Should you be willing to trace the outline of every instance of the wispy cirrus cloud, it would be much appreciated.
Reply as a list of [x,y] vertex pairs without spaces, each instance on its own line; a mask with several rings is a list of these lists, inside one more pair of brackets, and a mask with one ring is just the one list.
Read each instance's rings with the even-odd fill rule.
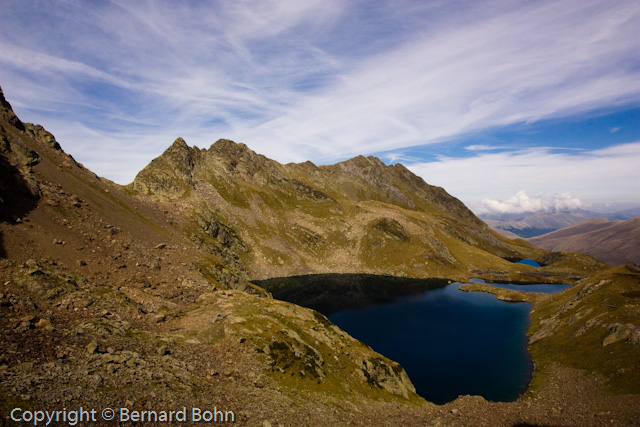
[[[26,13],[23,2],[6,0],[0,22],[0,42],[4,53],[0,58],[0,83],[23,119],[43,122],[73,155],[100,174],[124,183],[180,135],[193,145],[207,146],[220,136],[244,142],[254,150],[281,161],[335,162],[355,155],[394,151],[443,141],[506,125],[640,104],[640,44],[637,29],[640,24],[640,5],[636,2],[569,1],[463,2],[346,2],[334,0],[199,3],[158,1],[133,2],[63,3],[34,2],[33,10]],[[484,152],[482,145],[469,145],[467,149]],[[493,153],[507,161],[514,159],[508,154]]]
[[278,141],[292,143],[296,140],[311,142],[313,147],[322,147],[313,156],[330,158],[339,154],[350,155],[435,142],[480,129],[570,114],[626,102],[638,97],[640,87],[637,72],[631,64],[638,42],[625,36],[632,33],[631,25],[638,17],[638,8],[616,10],[591,3],[529,3],[513,10],[508,10],[467,25],[445,28],[437,34],[416,35],[415,39],[393,51],[374,56],[344,72],[344,80],[334,88],[304,102],[306,108],[290,112],[255,129],[245,139],[263,143],[262,135],[278,135]]

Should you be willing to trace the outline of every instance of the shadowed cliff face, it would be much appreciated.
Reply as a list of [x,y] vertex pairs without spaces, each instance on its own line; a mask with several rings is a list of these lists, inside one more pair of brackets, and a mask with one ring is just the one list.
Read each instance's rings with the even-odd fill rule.
[[128,187],[134,194],[190,214],[192,226],[188,230],[197,240],[212,236],[206,223],[217,222],[225,225],[227,232],[216,240],[237,253],[254,279],[324,273],[366,273],[392,276],[466,278],[473,271],[488,271],[511,274],[523,269],[503,260],[512,257],[537,257],[544,253],[523,242],[511,242],[496,235],[458,200],[439,187],[431,186],[400,164],[389,166],[374,157],[361,156],[330,166],[317,166],[310,162],[284,165],[255,153],[245,145],[221,139],[207,149],[190,147],[180,138],[142,171]]
[[2,142],[0,149],[0,220],[5,221],[14,222],[34,208],[36,203],[40,196],[40,191],[36,181],[30,174],[28,168],[39,161],[37,155],[31,153],[27,159],[21,159],[19,154],[14,154],[19,147],[11,145],[5,134],[4,129],[0,126],[0,139]]
[[[40,162],[40,157],[36,152],[21,144],[19,138],[15,137],[14,133],[24,131],[25,126],[14,113],[10,105],[6,100],[0,88],[0,222],[14,223],[21,220],[24,215],[34,209],[40,196],[40,191],[37,181],[32,175],[32,167]],[[6,258],[2,232],[0,232],[0,258]]]
[[0,87],[0,120],[6,121],[9,125],[21,131],[25,131],[24,125],[14,113],[11,106],[4,96],[2,89]]

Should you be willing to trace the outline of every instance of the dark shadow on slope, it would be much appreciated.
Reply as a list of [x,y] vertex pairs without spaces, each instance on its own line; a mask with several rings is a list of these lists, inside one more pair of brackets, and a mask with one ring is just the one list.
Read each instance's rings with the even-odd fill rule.
[[[32,178],[23,176],[17,168],[11,164],[3,154],[0,154],[0,222],[11,224],[15,224],[29,212],[35,209],[39,196],[39,190],[37,182]],[[2,234],[0,232],[0,258],[6,258],[6,251]]]
[[327,316],[342,310],[354,310],[373,305],[388,303],[398,298],[422,293],[426,291],[447,286],[451,282],[446,279],[414,279],[363,274],[319,274],[276,278],[252,282],[272,293],[275,298],[316,310]]

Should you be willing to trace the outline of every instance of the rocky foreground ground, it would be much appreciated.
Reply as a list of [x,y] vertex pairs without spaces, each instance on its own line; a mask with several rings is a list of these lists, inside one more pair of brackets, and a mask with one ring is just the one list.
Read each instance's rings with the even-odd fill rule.
[[[144,288],[137,291],[95,283],[61,272],[49,263],[32,260],[20,265],[4,259],[0,266],[4,282],[0,291],[2,347],[0,370],[3,417],[14,407],[26,409],[95,408],[127,408],[140,411],[191,408],[232,410],[238,425],[549,425],[637,425],[640,415],[640,398],[637,393],[638,366],[617,360],[630,357],[637,361],[639,329],[619,322],[617,316],[637,315],[636,290],[614,289],[632,296],[612,296],[623,301],[618,313],[592,306],[592,299],[607,286],[600,281],[576,285],[575,295],[549,296],[556,310],[551,317],[537,317],[537,311],[546,309],[542,300],[535,306],[531,329],[536,373],[532,389],[514,403],[490,403],[479,397],[465,396],[443,406],[432,405],[412,393],[412,386],[400,368],[333,326],[319,312],[233,290],[204,293],[191,304],[159,308],[163,300]],[[536,360],[537,349],[572,325],[575,346],[589,346],[588,351],[616,354],[612,361],[626,367],[612,373],[585,360],[581,369],[550,353]],[[620,273],[638,286],[638,272],[624,271]],[[599,341],[591,343],[592,333]]]

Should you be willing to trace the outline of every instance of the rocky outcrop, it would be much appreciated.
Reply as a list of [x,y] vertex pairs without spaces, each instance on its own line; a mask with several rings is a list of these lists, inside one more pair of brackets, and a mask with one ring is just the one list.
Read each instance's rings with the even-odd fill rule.
[[[309,389],[368,394],[388,393],[412,401],[419,401],[414,388],[405,371],[399,364],[379,355],[335,326],[323,315],[315,311],[280,301],[259,299],[236,291],[201,296],[200,303],[205,307],[210,307],[212,313],[223,303],[224,313],[215,315],[213,323],[223,330],[226,335],[244,342],[257,353],[265,356],[271,371],[277,374],[295,378]],[[191,314],[175,322],[176,326],[191,325],[199,342],[210,342],[212,333],[207,320],[210,316],[205,309],[195,311]]]
[[627,324],[615,323],[608,325],[607,331],[610,333],[602,340],[602,346],[605,347],[616,342],[623,340],[627,341],[628,343],[636,346],[640,346],[640,326],[632,324]]
[[195,165],[195,159],[201,154],[197,148],[190,148],[182,138],[178,138],[161,156],[153,160],[150,165],[141,171],[133,184],[133,189],[138,192],[150,195],[157,194],[161,194],[167,197],[180,197],[190,190],[193,185],[193,169]]
[[52,148],[57,150],[61,150],[61,147],[54,137],[54,135],[49,132],[40,125],[35,125],[31,123],[25,123],[25,132],[30,136],[40,143],[48,146]]
[[388,236],[393,239],[398,240],[408,241],[411,239],[406,229],[397,221],[393,219],[389,218],[381,218],[370,222],[369,227]]
[[415,388],[409,379],[403,368],[397,364],[390,364],[382,358],[375,358],[373,359],[364,360],[361,370],[364,377],[369,384],[382,388],[390,393],[402,396],[408,398],[410,393],[415,393]]

